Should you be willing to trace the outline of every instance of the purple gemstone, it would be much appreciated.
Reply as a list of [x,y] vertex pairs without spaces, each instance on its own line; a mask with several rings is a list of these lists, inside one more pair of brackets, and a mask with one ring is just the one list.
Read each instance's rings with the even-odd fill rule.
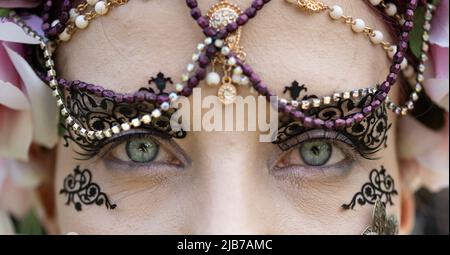
[[196,77],[199,81],[205,79],[206,75],[206,69],[204,68],[198,68],[196,71]]
[[253,72],[252,68],[249,64],[245,64],[242,66],[243,72],[246,76],[251,76]]
[[203,30],[203,31],[205,35],[209,37],[213,37],[216,33],[215,29],[211,28],[212,27],[208,27]]
[[372,107],[376,109],[377,108],[381,105],[381,101],[379,100],[374,100],[371,104]]
[[250,76],[250,78],[249,76],[250,80],[253,84],[257,84],[261,82],[261,80],[258,74],[257,74],[253,72]]
[[355,113],[354,120],[357,122],[355,123],[359,123],[364,119],[364,115],[360,113],[356,114]]
[[102,94],[103,97],[109,98],[113,98],[115,95],[115,93],[113,91],[109,90],[104,90]]
[[192,8],[196,8],[198,5],[197,1],[195,0],[186,0],[186,5],[187,3],[188,7],[192,9]]
[[314,126],[318,128],[320,128],[324,126],[325,124],[326,123],[322,120],[317,118],[316,117],[313,121]]
[[293,113],[292,111],[292,116],[295,120],[302,121],[303,121],[305,117],[303,113],[300,111],[294,111]]
[[404,30],[409,32],[410,31],[411,31],[414,26],[414,25],[413,21],[407,21],[403,24],[403,28]]
[[161,94],[157,96],[157,99],[159,103],[169,102],[167,101],[169,101],[169,99],[168,95],[165,94]]
[[198,25],[202,28],[204,29],[208,27],[209,26],[209,22],[207,18],[208,17],[203,16],[197,19],[197,21]]
[[385,92],[381,92],[376,95],[376,99],[377,99],[382,102],[387,98],[387,93]]
[[214,57],[217,51],[217,48],[213,45],[212,44],[208,46],[206,50],[206,56],[208,56],[210,58]]
[[100,86],[94,86],[94,93],[95,95],[100,97],[101,95],[102,97],[102,93],[104,89]]
[[366,116],[371,114],[372,112],[372,106],[367,106],[363,108],[363,114]]
[[245,25],[248,21],[249,17],[245,14],[242,14],[237,18],[236,23],[240,26],[241,26]]
[[386,81],[390,83],[391,85],[395,84],[395,83],[397,80],[397,75],[394,73],[390,73],[388,76]]
[[115,101],[118,103],[122,103],[123,101],[123,96],[124,98],[123,94],[119,93],[116,93],[115,97]]
[[253,0],[252,7],[255,8],[257,10],[263,9],[261,8],[265,5],[264,4],[263,0],[255,0],[254,2]]
[[249,7],[249,8],[245,10],[245,13],[248,17],[250,19],[256,16],[256,9],[252,7]]
[[187,83],[188,85],[188,87],[193,88],[195,88],[197,85],[198,87],[199,81],[195,76],[193,76],[189,78]]
[[134,101],[134,96],[131,94],[128,93],[124,95],[123,100],[127,103],[133,103]]
[[145,101],[149,102],[153,102],[156,101],[157,97],[157,95],[153,93],[149,92],[145,93]]
[[95,85],[91,84],[88,84],[86,87],[86,91],[89,93],[94,93],[94,91]]
[[340,129],[344,127],[345,127],[346,122],[344,121],[346,120],[341,119],[337,119],[335,122],[335,127]]
[[219,39],[223,39],[227,37],[228,33],[227,28],[225,27],[221,29],[220,29],[218,33],[217,34],[217,38]]
[[333,129],[334,128],[334,124],[333,121],[326,121],[325,124],[325,128],[329,129]]
[[349,128],[353,126],[355,122],[356,121],[352,118],[354,117],[349,117],[347,120],[346,118],[345,125],[348,129]]
[[188,87],[186,87],[182,90],[181,94],[186,97],[189,97],[192,93],[192,89]]
[[145,101],[145,93],[141,91],[138,92],[134,94],[136,95],[134,96],[136,101],[141,102]]
[[226,28],[228,33],[232,33],[238,29],[238,24],[235,22],[231,22],[233,23],[228,24]]
[[191,11],[191,16],[196,20],[198,20],[201,16],[201,10],[198,8],[193,8]]
[[312,128],[313,126],[313,119],[310,117],[305,117],[303,123],[303,125],[307,128]]
[[199,61],[198,62],[200,67],[204,68],[208,67],[209,63],[210,63],[210,59],[204,54],[201,54],[199,58]]

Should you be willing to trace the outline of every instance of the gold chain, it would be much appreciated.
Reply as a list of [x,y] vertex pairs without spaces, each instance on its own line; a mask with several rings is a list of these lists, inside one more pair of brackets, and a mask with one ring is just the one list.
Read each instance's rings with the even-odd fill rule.
[[317,0],[298,0],[296,5],[302,9],[313,12],[320,12],[328,9],[329,7],[325,4],[321,2],[315,1]]

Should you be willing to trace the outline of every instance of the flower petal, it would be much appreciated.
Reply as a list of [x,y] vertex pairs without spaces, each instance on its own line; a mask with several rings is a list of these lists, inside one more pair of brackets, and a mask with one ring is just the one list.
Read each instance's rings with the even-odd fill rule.
[[56,145],[58,138],[58,110],[54,99],[51,94],[50,90],[36,74],[26,61],[17,53],[5,46],[7,52],[16,69],[24,83],[32,108],[33,126],[33,141],[48,148],[52,148]]
[[441,1],[437,9],[432,22],[432,28],[430,34],[430,42],[438,45],[442,47],[449,47],[449,0],[441,0]]
[[0,7],[3,8],[33,8],[39,6],[42,2],[42,0],[0,0]]
[[0,80],[0,105],[3,105],[11,109],[16,110],[28,110],[30,109],[30,105],[26,96],[18,89],[19,88],[8,82],[4,82]]
[[0,23],[0,41],[14,42],[18,43],[31,44],[39,44],[39,40],[26,34],[19,26],[14,23],[10,22],[6,22],[4,23]]
[[28,151],[30,146],[32,142],[33,133],[32,126],[33,126],[31,112],[29,111],[18,111],[10,109],[0,105],[0,156],[4,158],[26,160],[28,159]]
[[14,230],[13,225],[9,216],[5,211],[1,210],[0,211],[0,235],[12,235],[14,234]]

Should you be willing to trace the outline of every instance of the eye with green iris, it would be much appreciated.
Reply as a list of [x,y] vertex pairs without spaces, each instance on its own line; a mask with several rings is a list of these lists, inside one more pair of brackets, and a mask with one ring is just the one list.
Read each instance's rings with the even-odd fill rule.
[[322,166],[328,163],[332,155],[333,149],[332,145],[329,142],[318,140],[314,141],[306,142],[300,146],[299,151],[300,156],[305,164],[312,166]]
[[127,142],[125,147],[126,153],[130,160],[137,163],[145,163],[153,161],[157,156],[159,152],[159,145],[154,141],[150,138],[141,138],[137,139],[134,139]]

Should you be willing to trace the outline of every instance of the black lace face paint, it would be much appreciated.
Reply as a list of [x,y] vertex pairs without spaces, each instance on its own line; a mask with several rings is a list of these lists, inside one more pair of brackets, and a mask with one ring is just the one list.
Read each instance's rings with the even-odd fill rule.
[[[365,159],[375,159],[375,154],[387,146],[388,132],[392,125],[388,123],[388,116],[386,106],[382,105],[379,109],[372,114],[366,117],[363,121],[345,129],[335,131],[348,139],[351,146]],[[369,94],[356,102],[351,99],[342,99],[335,104],[323,106],[318,108],[313,108],[307,111],[308,116],[316,117],[326,121],[340,118],[344,118],[358,112],[367,105],[369,105],[373,99],[373,95]],[[315,129],[306,127],[301,124],[297,121],[293,121],[289,119],[284,119],[281,122],[277,137],[274,143],[278,145],[284,152],[301,143],[297,139],[300,135]],[[309,96],[310,99],[316,96]]]
[[[158,104],[158,97],[162,96],[167,98],[168,94],[165,91],[167,85],[172,83],[172,79],[167,77],[162,73],[158,73],[155,77],[151,77],[148,83],[154,87],[142,88],[138,92],[147,91],[154,93],[156,89],[160,92],[152,99],[133,100],[128,103],[125,95],[123,100],[100,96],[74,88],[65,91],[65,101],[71,115],[75,119],[82,124],[84,128],[91,130],[104,130],[123,123],[128,122],[135,118],[138,118],[146,114],[151,114]],[[95,156],[111,139],[106,139],[100,140],[94,139],[90,139],[86,136],[78,136],[72,129],[66,129],[63,137],[66,142],[65,145],[67,148],[71,139],[82,151],[75,151],[82,157],[78,159],[89,159]],[[142,124],[140,128],[147,130],[167,139],[174,138],[182,139],[188,134],[184,131],[175,131],[170,128],[170,117],[177,111],[171,108],[167,111],[161,111],[161,117],[154,119],[148,124]]]
[[88,169],[81,170],[78,165],[74,170],[74,174],[69,174],[64,180],[63,187],[60,191],[61,195],[67,196],[67,200],[66,205],[73,205],[77,211],[82,211],[82,205],[91,205],[104,206],[108,209],[113,210],[118,206],[111,203],[107,195],[103,192],[101,190],[100,186],[96,183],[92,182],[92,172]]
[[393,178],[388,174],[382,165],[380,170],[374,168],[370,173],[368,182],[364,183],[360,191],[354,195],[351,201],[347,204],[343,204],[342,208],[347,210],[352,209],[358,204],[361,206],[368,204],[373,205],[379,200],[384,206],[390,205],[394,205],[392,197],[399,194],[395,188],[395,183]]

